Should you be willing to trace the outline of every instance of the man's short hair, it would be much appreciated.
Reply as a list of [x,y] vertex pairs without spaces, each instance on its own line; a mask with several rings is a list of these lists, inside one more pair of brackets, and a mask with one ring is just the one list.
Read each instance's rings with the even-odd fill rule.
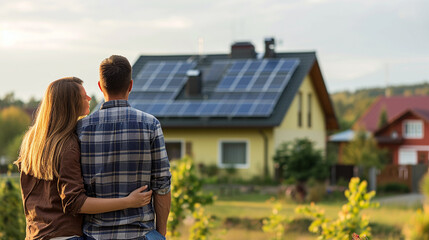
[[132,68],[129,62],[125,57],[118,55],[113,55],[105,59],[101,62],[99,70],[100,78],[100,82],[102,86],[108,94],[117,95],[127,93],[131,79],[132,73]]

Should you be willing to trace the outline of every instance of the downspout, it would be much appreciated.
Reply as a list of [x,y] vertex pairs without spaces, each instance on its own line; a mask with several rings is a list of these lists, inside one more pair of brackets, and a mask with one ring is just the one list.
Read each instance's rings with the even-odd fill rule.
[[259,132],[261,135],[263,139],[264,143],[264,174],[265,178],[268,178],[269,174],[268,169],[268,138],[264,131],[263,130],[259,130]]

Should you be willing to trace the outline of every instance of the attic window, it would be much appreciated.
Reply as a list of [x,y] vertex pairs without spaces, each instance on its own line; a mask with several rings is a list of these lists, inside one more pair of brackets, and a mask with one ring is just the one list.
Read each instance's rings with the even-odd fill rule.
[[403,123],[403,126],[404,138],[419,139],[423,138],[423,122],[419,120],[408,120]]

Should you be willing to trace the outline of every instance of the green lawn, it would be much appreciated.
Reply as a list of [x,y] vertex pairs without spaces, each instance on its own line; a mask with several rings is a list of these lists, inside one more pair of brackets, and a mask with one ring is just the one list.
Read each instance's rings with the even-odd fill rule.
[[[251,194],[232,194],[225,196],[218,197],[215,201],[213,205],[205,206],[207,215],[213,216],[212,221],[215,226],[213,234],[216,238],[209,239],[224,239],[267,240],[272,236],[261,231],[261,220],[267,217],[271,214],[274,204],[273,195],[267,195],[256,193]],[[410,218],[415,214],[416,206],[408,207],[391,205],[389,206],[382,206],[377,209],[367,209],[362,213],[370,217],[370,222],[372,225],[373,240],[389,239],[393,240],[398,239],[403,239],[400,232],[403,226],[409,223]],[[291,219],[296,219],[293,223],[289,225],[285,239],[304,240],[315,240],[316,236],[307,232],[307,226],[311,221],[303,216],[295,213],[295,209],[299,204],[282,200],[282,213]],[[345,202],[344,196],[338,195],[316,204],[321,208],[324,209],[327,216],[331,218],[336,218],[339,210]],[[189,221],[185,221],[180,228],[182,235],[181,240],[188,239],[190,225]],[[11,179],[17,184],[19,183],[19,178],[15,176]]]
[[[261,229],[261,219],[268,217],[271,213],[274,202],[269,200],[273,196],[267,196],[255,194],[243,194],[235,196],[223,197],[216,200],[214,204],[206,207],[206,213],[212,216],[215,216],[213,221],[217,227],[213,234],[220,239],[269,239],[270,235],[265,233]],[[380,206],[380,208],[364,210],[363,214],[369,216],[373,231],[373,239],[379,240],[384,239],[403,239],[400,232],[403,226],[408,223],[411,217],[415,212],[415,208],[408,208],[401,206]],[[315,240],[316,236],[309,233],[305,227],[311,222],[303,216],[295,213],[295,209],[299,204],[282,201],[283,210],[280,212],[292,219],[298,219],[305,220],[306,224],[299,226],[291,227],[287,232],[286,239]],[[326,201],[316,205],[325,210],[327,216],[331,218],[336,218],[339,210],[345,202],[340,200],[335,201]],[[183,235],[181,239],[187,239],[189,226],[185,225],[180,228]]]

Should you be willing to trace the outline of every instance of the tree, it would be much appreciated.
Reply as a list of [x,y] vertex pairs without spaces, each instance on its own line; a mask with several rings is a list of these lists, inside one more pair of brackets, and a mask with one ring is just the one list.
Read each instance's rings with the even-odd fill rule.
[[378,128],[380,128],[384,126],[388,123],[388,119],[387,112],[386,108],[383,108],[380,113],[378,125]]
[[96,96],[94,95],[91,96],[90,107],[90,112],[91,112],[96,108],[99,103],[99,101],[98,101]]
[[18,157],[20,148],[23,138],[24,134],[22,134],[15,136],[15,138],[6,146],[5,151],[5,155],[10,164],[12,164]]
[[278,164],[283,178],[294,181],[296,185],[297,200],[304,200],[307,194],[306,183],[309,179],[314,179],[320,181],[325,180],[329,174],[329,165],[323,156],[321,150],[315,149],[313,142],[305,138],[301,138],[291,142],[285,142],[277,149],[273,160]]
[[388,160],[387,151],[383,149],[379,149],[376,142],[374,138],[365,131],[361,130],[358,130],[355,135],[354,139],[350,143],[346,145],[344,149],[342,158],[345,163],[353,164],[359,166],[363,167],[366,173],[371,167],[375,167],[381,169],[384,167]]
[[5,154],[8,145],[18,136],[22,134],[27,130],[31,120],[27,113],[21,109],[15,106],[11,106],[4,109],[0,111],[0,156]]
[[13,92],[9,92],[11,93],[7,93],[3,98],[4,99],[0,99],[0,109],[11,106],[16,106],[21,107],[23,106],[23,102],[20,100],[15,99],[15,96]]

